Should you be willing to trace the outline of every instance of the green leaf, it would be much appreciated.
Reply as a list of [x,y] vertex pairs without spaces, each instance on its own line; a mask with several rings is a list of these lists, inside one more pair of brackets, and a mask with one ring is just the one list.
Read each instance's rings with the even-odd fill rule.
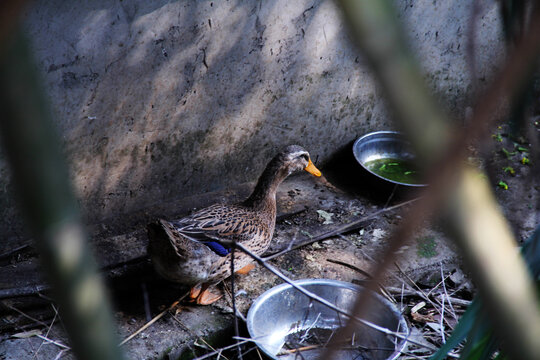
[[506,157],[509,158],[510,158],[516,154],[518,153],[516,151],[510,152],[504,148],[501,149],[501,150]]
[[474,360],[487,360],[491,359],[491,355],[497,350],[497,343],[496,339],[488,328],[485,324],[479,324],[480,328],[476,332],[475,336],[472,337],[468,336],[473,340],[468,341],[460,357],[461,359]]
[[508,167],[503,168],[503,171],[506,173],[508,173],[513,176],[515,175],[515,171],[512,167],[508,166]]

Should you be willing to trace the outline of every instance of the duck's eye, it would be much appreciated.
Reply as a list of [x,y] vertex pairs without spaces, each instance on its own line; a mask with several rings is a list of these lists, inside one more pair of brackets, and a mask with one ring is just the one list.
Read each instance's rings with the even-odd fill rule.
[[302,154],[301,156],[307,163],[309,160],[309,156],[306,154]]

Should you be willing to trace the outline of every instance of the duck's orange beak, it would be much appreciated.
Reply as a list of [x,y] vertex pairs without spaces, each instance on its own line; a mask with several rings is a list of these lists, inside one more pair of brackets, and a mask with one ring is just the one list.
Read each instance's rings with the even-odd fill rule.
[[314,165],[311,160],[310,158],[307,166],[304,170],[310,173],[315,176],[320,177],[322,174]]

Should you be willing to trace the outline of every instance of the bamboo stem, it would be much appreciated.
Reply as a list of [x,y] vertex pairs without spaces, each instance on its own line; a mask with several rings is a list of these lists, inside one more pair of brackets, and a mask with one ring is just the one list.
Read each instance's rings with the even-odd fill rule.
[[71,190],[67,167],[63,156],[59,138],[53,128],[52,115],[31,56],[28,42],[19,28],[4,37],[0,54],[0,101],[1,135],[7,159],[12,171],[12,181],[16,188],[22,209],[31,230],[34,234],[48,280],[54,289],[54,298],[58,302],[61,316],[71,341],[71,346],[79,359],[97,360],[102,359],[121,359],[122,355],[117,342],[111,313],[103,284],[97,273],[97,267],[90,253],[86,238],[80,222],[76,201]]

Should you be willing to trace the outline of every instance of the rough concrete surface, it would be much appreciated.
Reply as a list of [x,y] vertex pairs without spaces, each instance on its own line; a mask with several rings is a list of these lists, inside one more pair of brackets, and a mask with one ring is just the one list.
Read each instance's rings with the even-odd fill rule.
[[[71,168],[73,182],[87,220],[92,223],[147,207],[165,200],[210,191],[255,179],[276,149],[292,143],[304,145],[319,163],[327,161],[332,154],[358,136],[371,130],[391,129],[393,125],[380,93],[362,56],[352,45],[336,4],[331,1],[151,1],[98,1],[73,3],[55,0],[31,2],[25,14],[25,24],[56,115],[56,121]],[[496,3],[482,1],[474,39],[477,74],[471,82],[466,53],[468,21],[472,9],[467,1],[395,1],[412,47],[416,53],[430,87],[439,95],[443,104],[458,117],[462,117],[474,84],[490,77],[502,52],[500,27]],[[12,188],[7,170],[3,164],[0,168],[0,229],[16,241],[26,236],[11,196]]]

